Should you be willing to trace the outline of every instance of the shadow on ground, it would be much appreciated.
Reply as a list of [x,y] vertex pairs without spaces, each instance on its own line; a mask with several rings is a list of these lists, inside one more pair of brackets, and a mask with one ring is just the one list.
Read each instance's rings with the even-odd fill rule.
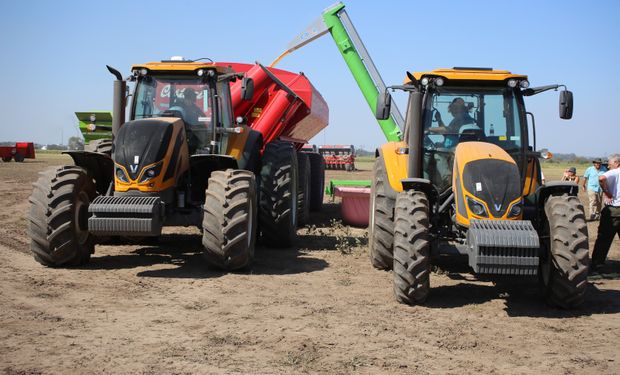
[[[494,300],[501,299],[505,300],[505,309],[509,316],[517,316],[559,318],[586,316],[598,314],[620,313],[620,291],[611,289],[599,289],[602,280],[615,279],[620,279],[620,261],[609,261],[599,273],[588,277],[589,282],[584,303],[580,306],[572,310],[566,310],[546,305],[537,277],[531,277],[526,279],[512,278],[490,278],[478,279],[472,274],[468,272],[466,263],[451,260],[440,260],[438,272],[443,274],[454,280],[464,280],[455,285],[432,287],[430,294],[425,305],[432,308],[453,308],[473,304],[481,304]],[[494,285],[489,285],[480,281],[492,281]]]
[[[199,235],[191,234],[170,234],[162,236],[156,244],[131,244],[127,254],[94,256],[89,263],[81,268],[96,270],[140,268],[161,265],[171,265],[176,266],[160,269],[151,269],[138,272],[137,276],[148,277],[189,278],[206,278],[219,277],[229,273],[209,267],[203,258],[201,240]],[[267,248],[258,246],[256,250],[254,263],[250,269],[234,272],[242,274],[254,274],[277,275],[294,274],[318,271],[327,267],[328,263],[324,260],[311,257],[297,247],[278,249]]]

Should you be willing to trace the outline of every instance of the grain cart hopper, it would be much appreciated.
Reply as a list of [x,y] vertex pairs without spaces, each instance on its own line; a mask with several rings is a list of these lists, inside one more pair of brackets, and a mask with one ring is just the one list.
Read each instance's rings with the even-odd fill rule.
[[[488,68],[464,68],[440,69],[407,75],[403,85],[386,87],[344,8],[344,4],[340,3],[325,10],[321,20],[313,24],[298,42],[288,48],[290,52],[329,32],[356,80],[388,141],[377,150],[373,176],[370,209],[369,244],[372,264],[379,269],[393,269],[395,294],[398,301],[410,304],[423,303],[428,295],[431,254],[465,254],[474,273],[486,275],[525,277],[537,275],[548,303],[567,308],[575,307],[584,300],[589,263],[587,230],[583,208],[577,197],[578,187],[573,183],[552,183],[542,186],[539,159],[543,155],[536,151],[534,116],[525,109],[524,98],[561,87],[559,112],[562,119],[571,119],[573,109],[572,93],[561,84],[530,88],[527,76]],[[389,89],[406,91],[409,96],[405,122],[401,121],[388,93]]]
[[[41,173],[30,198],[30,224],[31,248],[37,261],[48,266],[77,265],[88,261],[98,237],[118,236],[137,237],[158,237],[163,226],[197,226],[203,230],[204,256],[210,264],[227,270],[245,267],[252,263],[257,233],[266,244],[277,247],[289,247],[295,238],[300,199],[299,183],[309,185],[310,168],[308,158],[298,158],[297,149],[327,125],[328,109],[323,99],[305,76],[276,69],[267,69],[258,64],[217,63],[173,59],[132,66],[132,76],[124,80],[116,69],[107,67],[115,76],[112,124],[113,144],[111,157],[104,153],[87,151],[68,152],[76,165],[53,168]],[[125,122],[126,81],[134,82],[129,121]],[[305,165],[298,165],[298,160],[306,161]],[[305,198],[301,203],[308,206]]]

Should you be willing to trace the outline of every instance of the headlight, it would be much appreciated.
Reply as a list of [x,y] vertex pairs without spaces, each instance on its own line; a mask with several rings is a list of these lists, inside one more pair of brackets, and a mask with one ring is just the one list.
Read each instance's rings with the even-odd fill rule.
[[517,81],[514,79],[509,79],[507,83],[509,87],[513,88],[517,86]]
[[472,213],[478,216],[484,216],[484,217],[488,216],[486,210],[485,206],[481,203],[469,197],[467,197],[467,201],[468,205],[469,208]]
[[119,167],[116,167],[115,176],[116,174],[117,179],[118,179],[123,182],[128,183],[129,181],[127,176],[123,169]]
[[427,86],[428,85],[430,80],[429,79],[428,77],[425,77],[420,80],[422,81],[420,81],[423,86]]
[[519,84],[521,88],[525,88],[524,89],[528,88],[530,84],[529,85],[529,81],[525,80],[521,80]]
[[141,174],[138,182],[143,183],[148,181],[160,174],[162,168],[163,162],[162,162],[157,163],[157,164],[144,168]]
[[518,203],[513,204],[509,212],[509,216],[514,217],[519,216],[522,212],[522,205],[519,201]]
[[440,77],[439,77],[435,79],[435,84],[438,86],[443,86],[444,82],[444,79]]

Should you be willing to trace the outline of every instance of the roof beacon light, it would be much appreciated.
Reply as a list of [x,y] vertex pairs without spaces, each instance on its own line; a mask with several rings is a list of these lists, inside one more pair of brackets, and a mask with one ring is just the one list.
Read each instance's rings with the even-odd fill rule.
[[520,81],[519,86],[524,89],[530,88],[528,87],[530,86],[529,81],[525,80],[521,80],[523,81]]
[[170,61],[185,61],[185,58],[182,56],[172,56],[170,59]]
[[509,87],[513,88],[517,86],[517,81],[514,79],[509,79],[507,83]]

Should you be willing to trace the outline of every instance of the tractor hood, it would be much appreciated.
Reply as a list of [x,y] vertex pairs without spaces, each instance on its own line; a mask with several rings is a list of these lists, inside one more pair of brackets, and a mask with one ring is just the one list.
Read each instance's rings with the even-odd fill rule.
[[[521,210],[516,210],[511,213],[511,209],[514,204],[519,204],[521,200],[521,181],[518,168],[514,160],[501,148],[493,144],[481,142],[465,142],[458,145],[455,151],[455,159],[453,175],[453,185],[457,210],[457,223],[469,227],[469,219],[521,219]],[[517,215],[513,215],[515,211],[519,211]],[[483,207],[483,214],[479,206]]]

